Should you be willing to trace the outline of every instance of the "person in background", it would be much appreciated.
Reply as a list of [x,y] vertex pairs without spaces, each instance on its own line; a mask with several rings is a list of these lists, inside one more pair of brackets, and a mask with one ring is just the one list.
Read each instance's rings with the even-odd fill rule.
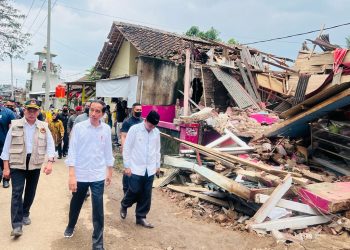
[[[2,153],[6,137],[7,134],[12,120],[16,119],[15,114],[9,109],[2,105],[0,107],[0,154]],[[10,186],[9,182],[9,178],[3,177],[3,170],[4,168],[3,161],[0,157],[0,184],[2,180],[3,182],[3,188],[7,188]]]
[[54,112],[52,114],[52,120],[49,124],[49,128],[52,134],[54,140],[55,146],[55,150],[58,151],[58,159],[61,159],[62,157],[63,152],[62,151],[62,143],[64,135],[64,127],[62,121],[58,119],[58,114]]
[[69,109],[69,117],[70,117],[75,114],[75,110],[73,109]]
[[70,134],[72,130],[74,123],[78,115],[79,116],[82,112],[82,106],[77,106],[75,109],[74,114],[69,117],[67,128],[68,130],[68,134]]
[[110,107],[109,105],[106,105],[106,111],[105,113],[107,117],[107,119],[106,123],[112,128],[112,116],[111,112]]
[[68,153],[69,139],[67,126],[68,124],[69,114],[68,109],[68,105],[64,104],[63,107],[62,112],[58,115],[58,119],[62,121],[64,128],[63,146],[62,150],[63,156],[64,157],[66,157],[67,153]]
[[5,103],[5,107],[11,110],[14,114],[16,118],[16,119],[20,119],[21,118],[19,114],[18,115],[16,109],[16,105],[15,101],[11,100],[9,100]]
[[[122,125],[121,132],[121,151],[123,151],[123,148],[127,134],[130,129],[133,125],[141,123],[143,120],[141,117],[142,111],[142,107],[140,103],[134,103],[132,106],[132,116],[124,121]],[[123,190],[124,194],[125,194],[129,186],[128,182],[129,178],[124,172],[122,179]]]
[[104,102],[99,100],[91,102],[89,115],[89,119],[74,125],[71,137],[68,157],[65,163],[69,169],[69,189],[73,194],[71,199],[69,211],[69,220],[63,236],[69,238],[73,236],[74,230],[89,186],[92,194],[92,219],[93,223],[92,246],[93,249],[103,249],[104,213],[103,198],[104,186],[110,184],[113,170],[114,160],[112,149],[111,130],[109,126],[101,121],[106,108]]
[[[48,161],[43,171],[47,175],[51,174],[52,170],[52,164],[54,161],[55,152],[53,139],[47,123],[37,120],[40,110],[38,100],[32,99],[25,103],[24,118],[17,120],[12,120],[11,126],[7,134],[1,157],[4,163],[4,170],[3,174],[5,178],[11,178],[12,186],[11,209],[11,215],[12,229],[11,236],[18,237],[23,234],[22,225],[31,225],[30,213],[30,209],[33,203],[40,174],[41,168],[48,155]],[[24,197],[22,197],[24,191]]]
[[73,126],[80,122],[84,121],[88,119],[89,119],[89,114],[90,102],[86,102],[84,106],[84,112],[76,117],[75,121],[74,122]]
[[151,206],[152,186],[155,173],[159,174],[160,168],[160,132],[155,126],[159,123],[160,117],[156,111],[152,110],[147,116],[145,121],[131,127],[126,138],[123,150],[124,173],[130,178],[128,182],[129,186],[121,202],[120,215],[122,219],[125,219],[127,215],[127,209],[136,203],[136,224],[148,228],[153,228],[153,225],[146,221],[146,217],[149,211]]

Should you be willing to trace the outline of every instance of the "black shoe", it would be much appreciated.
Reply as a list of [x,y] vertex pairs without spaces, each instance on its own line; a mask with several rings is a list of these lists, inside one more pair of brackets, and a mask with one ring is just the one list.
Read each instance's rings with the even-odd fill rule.
[[62,159],[62,156],[58,156],[57,159]]
[[30,225],[31,223],[31,219],[28,217],[30,216],[26,217],[23,217],[23,221],[22,219],[23,225]]
[[66,154],[63,154],[63,157],[66,157]]
[[3,179],[3,188],[9,188],[10,184],[9,185],[9,180],[7,180]]
[[154,227],[151,223],[147,222],[145,218],[139,218],[141,219],[136,219],[136,224],[142,226],[146,228],[154,228]]
[[120,211],[120,217],[123,219],[125,219],[127,215],[127,208],[125,208],[121,206]]
[[20,237],[23,233],[23,232],[21,227],[16,227],[18,228],[14,228],[11,233],[11,236],[18,237]]
[[73,237],[74,231],[74,229],[67,227],[64,233],[64,237],[66,238],[70,238]]

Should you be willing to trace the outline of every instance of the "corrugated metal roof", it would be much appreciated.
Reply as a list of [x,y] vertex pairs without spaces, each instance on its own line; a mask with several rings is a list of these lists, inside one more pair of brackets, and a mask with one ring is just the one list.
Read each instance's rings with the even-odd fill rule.
[[219,68],[211,67],[211,69],[215,76],[225,87],[239,108],[244,108],[253,107],[260,108],[257,104],[243,87],[233,76],[228,73],[227,73],[220,69]]

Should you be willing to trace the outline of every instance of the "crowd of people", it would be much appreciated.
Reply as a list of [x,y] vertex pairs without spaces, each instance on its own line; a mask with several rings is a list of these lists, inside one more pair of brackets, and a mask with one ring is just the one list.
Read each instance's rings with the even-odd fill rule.
[[156,126],[161,118],[155,110],[148,113],[145,119],[141,119],[142,107],[138,102],[133,104],[129,118],[126,102],[118,102],[113,112],[102,100],[94,100],[72,110],[65,104],[60,111],[51,106],[49,111],[41,112],[40,102],[35,99],[30,99],[22,105],[11,100],[0,104],[0,163],[1,167],[0,178],[4,188],[9,188],[11,179],[12,192],[11,199],[11,217],[12,229],[11,236],[18,237],[23,234],[22,225],[31,225],[30,210],[34,200],[41,170],[43,165],[43,171],[46,175],[51,174],[55,160],[65,158],[65,162],[69,170],[68,186],[72,194],[69,210],[68,223],[63,236],[69,238],[73,235],[82,205],[91,190],[93,228],[92,241],[93,249],[103,249],[103,234],[104,222],[103,199],[104,187],[110,184],[112,177],[114,162],[112,150],[112,129],[116,130],[114,144],[118,145],[123,155],[124,171],[122,183],[124,196],[120,204],[120,218],[125,219],[127,215],[127,209],[135,204],[136,224],[148,228],[155,227],[145,219],[151,207],[152,186],[154,175],[159,174],[160,162],[160,134]]

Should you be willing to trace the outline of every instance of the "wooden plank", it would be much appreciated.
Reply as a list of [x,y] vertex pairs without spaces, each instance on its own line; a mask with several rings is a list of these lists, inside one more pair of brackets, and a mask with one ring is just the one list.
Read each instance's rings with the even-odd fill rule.
[[285,94],[284,90],[283,89],[283,82],[273,77],[272,76],[269,80],[269,77],[262,74],[256,74],[257,78],[258,85],[263,88],[268,89],[281,94]]
[[[301,203],[288,200],[284,199],[280,199],[276,205],[276,206],[299,212],[306,214],[313,215],[317,215],[320,213],[319,212],[310,206],[306,204]],[[270,196],[263,194],[256,194],[255,197],[255,202],[258,203],[264,203],[268,200]]]
[[175,191],[183,193],[190,196],[197,197],[201,200],[203,200],[222,207],[229,208],[229,203],[226,201],[221,200],[207,195],[198,193],[196,192],[190,191],[187,187],[171,185],[168,185],[167,188],[168,188]]
[[186,59],[185,68],[184,85],[184,116],[187,116],[189,113],[189,101],[190,79],[190,49],[186,49]]
[[252,218],[251,220],[256,223],[260,223],[263,222],[271,211],[276,205],[283,196],[289,189],[291,187],[292,181],[291,175],[288,174],[284,179],[281,184],[277,187],[275,189],[268,199],[260,208]]
[[257,84],[255,79],[253,75],[252,74],[251,70],[250,66],[251,67],[249,63],[248,63],[246,58],[244,56],[243,61],[244,65],[245,64],[249,79],[250,79],[251,86],[254,92],[256,101],[261,102],[261,98],[259,93],[257,89]]
[[332,219],[330,217],[320,216],[297,216],[295,217],[283,218],[278,220],[268,221],[263,223],[253,224],[249,226],[253,229],[260,229],[268,231],[276,230],[289,229],[301,229],[314,225],[323,224],[328,222]]
[[282,181],[280,178],[280,177],[273,175],[255,171],[248,171],[243,169],[239,169],[234,172],[243,176],[248,180],[256,182],[260,182],[264,184],[265,186],[274,187],[279,185]]
[[245,159],[228,154],[223,152],[219,152],[212,149],[207,148],[204,146],[196,144],[183,140],[177,138],[161,132],[161,136],[177,141],[186,145],[192,148],[197,149],[203,154],[221,162],[221,163],[226,165],[226,164],[230,167],[236,168],[234,163],[239,163],[243,165],[249,166],[266,172],[269,173],[280,176],[287,176],[285,175],[290,174],[293,176],[298,177],[302,177],[302,175],[294,172],[290,173],[286,171],[282,170],[276,169],[268,165],[262,163],[258,163]]
[[331,86],[330,87],[323,90],[319,93],[307,99],[303,102],[281,114],[280,115],[281,118],[285,119],[293,116],[304,110],[306,109],[304,108],[310,108],[332,96],[339,93],[344,90],[345,90],[350,87],[350,80],[346,83],[342,83],[341,85],[337,85]]
[[195,163],[189,162],[183,159],[169,156],[164,156],[164,164],[185,169],[191,170],[195,172],[211,182],[217,185],[225,190],[242,198],[249,200],[251,196],[250,190],[246,187],[218,173],[203,166],[199,166]]
[[238,59],[237,58],[236,63],[239,69],[243,80],[245,85],[245,88],[248,92],[251,97],[256,101],[258,101],[258,100],[257,96],[256,96],[252,86],[253,83],[250,82],[244,68],[243,67],[240,60]]
[[[275,124],[271,126],[268,130],[264,132],[264,135],[268,137],[280,135],[287,136],[292,136],[300,131],[304,128],[300,124],[304,124],[306,127],[308,122],[326,114],[331,111],[337,109],[335,108],[340,108],[350,104],[350,100],[349,98],[350,92],[350,88],[344,91],[334,96],[333,96],[319,104],[311,108],[306,111],[291,118],[280,123]],[[294,125],[299,127],[293,127],[294,131],[290,127]],[[319,111],[318,115],[315,113]],[[332,108],[334,105],[334,109]],[[293,134],[290,133],[293,132]]]

